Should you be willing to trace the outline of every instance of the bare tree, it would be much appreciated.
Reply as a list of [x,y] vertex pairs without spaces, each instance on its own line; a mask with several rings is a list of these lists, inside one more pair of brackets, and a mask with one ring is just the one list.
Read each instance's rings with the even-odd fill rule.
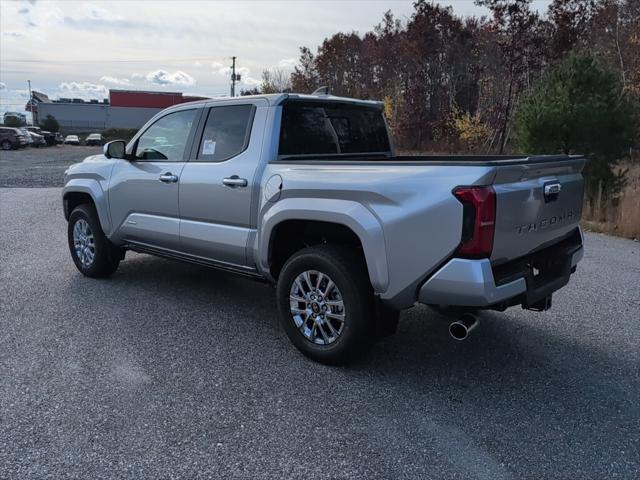
[[265,69],[262,73],[262,81],[260,86],[260,90],[262,94],[276,93],[280,93],[286,90],[290,90],[291,86],[290,75],[282,69],[278,68],[274,68],[272,69]]

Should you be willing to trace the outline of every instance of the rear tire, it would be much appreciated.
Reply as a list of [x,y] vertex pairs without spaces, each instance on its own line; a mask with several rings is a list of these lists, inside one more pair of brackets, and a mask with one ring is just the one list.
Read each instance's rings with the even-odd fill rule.
[[122,257],[121,249],[113,245],[106,237],[101,227],[95,207],[91,204],[83,204],[76,207],[70,215],[68,225],[68,242],[71,255],[75,265],[81,273],[88,277],[99,278],[107,277],[115,272]]
[[10,141],[8,140],[3,140],[1,144],[0,145],[1,149],[7,151],[7,150],[11,150],[13,147]]
[[318,362],[330,365],[339,365],[353,360],[369,348],[376,335],[374,299],[364,260],[354,249],[330,245],[304,248],[292,256],[285,264],[278,279],[277,292],[278,304],[282,326],[290,340],[304,355]]

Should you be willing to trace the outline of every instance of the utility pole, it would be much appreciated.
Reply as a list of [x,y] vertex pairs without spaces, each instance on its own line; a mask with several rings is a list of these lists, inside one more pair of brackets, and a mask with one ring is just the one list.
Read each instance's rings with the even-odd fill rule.
[[235,70],[235,64],[236,58],[234,55],[232,58],[232,63],[231,70],[232,68],[231,79],[231,97],[235,97],[235,82],[241,80],[241,76],[240,74],[236,75]]
[[35,127],[37,125],[36,116],[34,115],[33,108],[33,98],[31,88],[31,84],[30,80],[28,80],[29,98],[29,111],[31,112],[32,116],[32,123]]

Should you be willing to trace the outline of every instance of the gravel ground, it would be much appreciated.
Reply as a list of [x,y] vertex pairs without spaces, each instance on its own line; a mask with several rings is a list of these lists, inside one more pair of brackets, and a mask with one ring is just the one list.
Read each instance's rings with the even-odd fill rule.
[[74,478],[261,478],[578,479],[638,478],[640,422],[640,342],[638,332],[640,313],[640,243],[589,233],[586,238],[586,255],[571,283],[555,296],[552,311],[538,314],[513,308],[505,313],[483,313],[480,328],[463,344],[448,339],[445,319],[420,306],[403,313],[398,334],[378,344],[368,356],[348,368],[331,368],[313,363],[295,351],[277,324],[273,287],[243,278],[148,256],[129,254],[114,277],[105,281],[85,278],[73,267],[68,251],[58,189],[1,189],[0,286],[0,479]]
[[63,183],[63,172],[69,165],[82,161],[85,157],[101,153],[102,147],[90,146],[59,145],[45,148],[29,148],[7,151],[0,151],[0,187],[61,187]]

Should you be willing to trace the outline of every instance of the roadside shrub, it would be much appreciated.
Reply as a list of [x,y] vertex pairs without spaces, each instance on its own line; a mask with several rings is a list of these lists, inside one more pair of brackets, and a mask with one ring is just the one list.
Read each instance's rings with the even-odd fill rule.
[[468,151],[477,151],[483,144],[487,143],[491,133],[489,128],[482,120],[479,114],[472,115],[467,112],[463,113],[457,112],[453,119],[453,125],[459,139]]

